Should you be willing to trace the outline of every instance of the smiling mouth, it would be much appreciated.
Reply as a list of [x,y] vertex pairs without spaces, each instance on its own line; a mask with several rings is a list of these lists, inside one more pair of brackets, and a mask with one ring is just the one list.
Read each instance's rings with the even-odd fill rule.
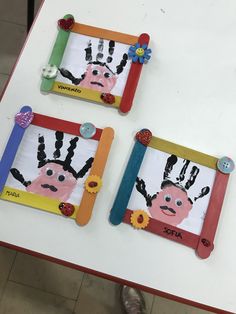
[[42,184],[41,187],[47,189],[49,189],[53,192],[57,192],[58,190],[55,186],[46,184]]
[[98,85],[99,86],[104,87],[104,85],[102,83],[93,81],[94,82],[90,82],[90,84],[94,85]]
[[[168,216],[175,216],[176,212],[175,210],[167,206],[163,206],[165,205],[161,206],[160,206],[162,213]],[[170,212],[167,212],[168,211]]]

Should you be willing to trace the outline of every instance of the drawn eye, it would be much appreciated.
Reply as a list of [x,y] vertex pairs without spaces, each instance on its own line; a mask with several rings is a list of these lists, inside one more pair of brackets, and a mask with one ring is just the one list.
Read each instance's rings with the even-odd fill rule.
[[52,176],[53,174],[53,169],[52,171],[49,167],[46,172],[47,177],[48,176]]
[[63,182],[65,180],[65,176],[63,175],[59,175],[58,177],[58,181]]
[[107,78],[111,77],[111,73],[107,72],[105,74],[104,72],[104,77]]
[[175,203],[179,208],[183,203],[182,200],[178,199],[177,200],[176,198]]
[[96,76],[100,74],[100,73],[101,72],[96,69],[95,68],[92,72],[93,75]]
[[167,202],[170,202],[171,200],[171,195],[168,194],[164,196],[164,200]]

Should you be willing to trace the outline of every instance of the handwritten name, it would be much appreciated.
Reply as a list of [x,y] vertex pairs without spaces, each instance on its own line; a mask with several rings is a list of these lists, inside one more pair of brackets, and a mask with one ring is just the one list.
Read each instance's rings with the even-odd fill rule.
[[81,93],[81,90],[77,88],[72,88],[67,86],[59,85],[58,84],[58,88],[61,89],[67,90],[72,92]]
[[6,190],[6,195],[9,196],[17,198],[20,197],[20,194],[15,192],[7,191]]
[[165,226],[163,232],[171,236],[176,236],[174,237],[181,238],[182,240],[182,236],[181,232],[178,232],[174,230],[170,229],[166,227]]

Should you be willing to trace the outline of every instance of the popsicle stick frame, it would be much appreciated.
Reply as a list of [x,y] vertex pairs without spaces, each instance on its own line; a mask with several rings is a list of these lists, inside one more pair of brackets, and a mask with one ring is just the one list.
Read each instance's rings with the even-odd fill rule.
[[110,220],[112,224],[117,225],[123,222],[130,224],[137,229],[143,229],[191,247],[195,249],[200,258],[208,258],[214,247],[214,239],[229,177],[229,173],[235,168],[232,159],[225,157],[219,159],[167,141],[153,136],[149,130],[143,129],[136,134],[136,141],[121,183],[110,214]]
[[150,59],[151,49],[148,48],[149,39],[149,35],[144,33],[138,37],[92,26],[76,23],[73,16],[69,14],[58,21],[59,31],[47,66],[43,68],[41,91],[46,92],[54,92],[67,95],[72,96],[118,108],[121,112],[125,113],[130,110],[138,83],[143,64]]
[[15,115],[15,123],[4,152],[0,164],[0,198],[6,200],[44,210],[53,213],[76,219],[78,225],[83,225],[87,224],[91,216],[96,197],[102,185],[102,177],[114,135],[113,129],[109,127],[102,129],[96,128],[93,124],[88,122],[80,124],[58,119],[32,112],[31,107],[25,106]]

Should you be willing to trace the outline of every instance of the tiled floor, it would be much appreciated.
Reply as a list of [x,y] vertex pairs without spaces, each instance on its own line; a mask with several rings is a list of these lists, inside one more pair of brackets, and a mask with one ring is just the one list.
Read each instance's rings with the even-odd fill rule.
[[[0,247],[0,314],[73,314],[118,314],[122,313],[121,307],[119,301],[119,285],[109,281],[71,269]],[[10,73],[26,35],[26,0],[0,0],[0,93]],[[144,292],[147,308],[147,314],[206,314],[210,312],[200,310],[145,293]],[[36,6],[38,7],[40,0],[38,0]]]

